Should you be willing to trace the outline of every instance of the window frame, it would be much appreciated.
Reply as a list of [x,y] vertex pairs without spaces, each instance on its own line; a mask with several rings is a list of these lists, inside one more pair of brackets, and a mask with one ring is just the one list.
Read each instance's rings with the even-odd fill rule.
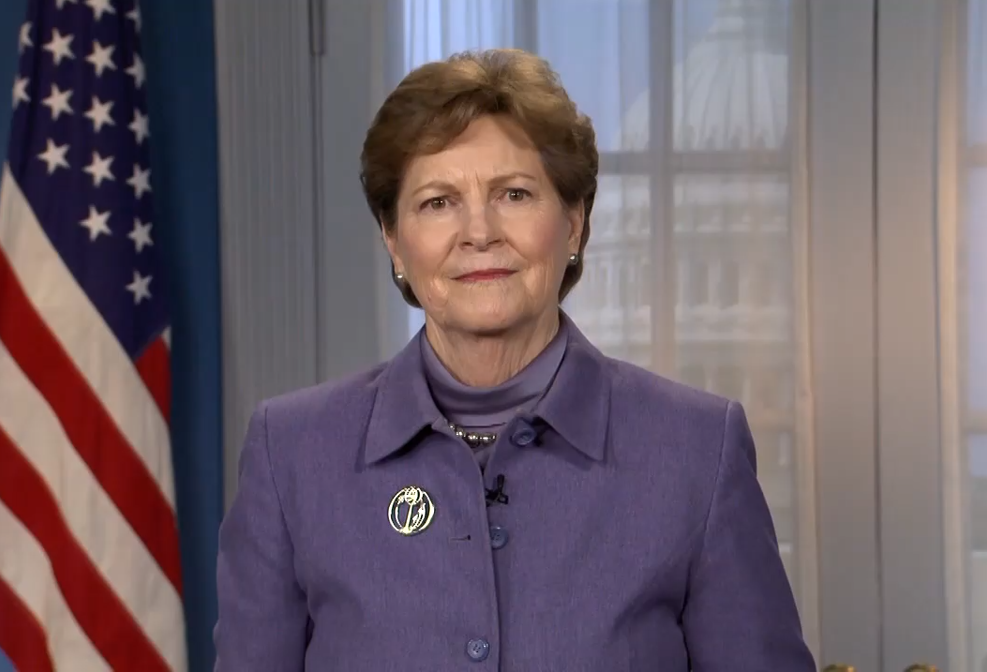
[[[789,127],[785,144],[779,148],[718,151],[684,150],[674,147],[674,129],[675,0],[648,0],[649,133],[647,150],[605,150],[600,152],[599,177],[641,177],[648,178],[651,226],[651,260],[651,298],[651,318],[651,370],[676,378],[679,366],[699,363],[693,355],[680,362],[680,355],[695,348],[691,345],[681,346],[676,341],[678,314],[682,309],[675,225],[675,184],[679,177],[693,175],[763,174],[782,177],[788,185],[788,220],[805,215],[804,193],[793,184],[797,148],[792,141],[802,107],[803,88],[792,83],[805,72],[805,58],[799,54],[806,46],[808,14],[802,0],[791,0],[789,42],[792,65],[789,69]],[[791,452],[792,487],[805,490],[791,498],[788,517],[795,521],[791,553],[798,564],[793,580],[798,594],[813,608],[818,604],[818,578],[815,536],[817,527],[812,473],[814,461],[812,438],[805,433],[809,425],[795,406],[787,413],[761,409],[759,404],[750,404],[749,421],[755,433],[787,433],[796,445]],[[805,630],[814,650],[819,650],[819,614],[804,614]],[[715,300],[716,286],[710,263],[705,261],[708,304]],[[800,377],[796,343],[786,349],[790,351],[794,377]],[[537,27],[522,47],[538,52]],[[738,278],[762,270],[738,264]],[[522,1],[537,16],[537,0]],[[746,300],[742,289],[737,287],[741,305]],[[707,382],[715,378],[715,371],[706,371]],[[798,306],[791,306],[793,316],[798,313]]]
[[[675,149],[673,141],[674,100],[675,0],[648,0],[649,138],[647,150],[600,151],[600,178],[637,176],[647,180],[650,197],[651,250],[650,277],[651,306],[662,318],[651,320],[650,369],[675,378],[678,364],[676,337],[678,292],[674,214],[674,192],[676,179],[687,175],[767,174],[784,177],[790,184],[795,161],[791,130],[785,145],[773,150],[755,149],[710,152]],[[813,611],[818,604],[818,577],[815,536],[815,488],[811,472],[814,461],[811,446],[802,455],[797,445],[809,425],[797,417],[794,408],[787,419],[777,412],[761,413],[754,403],[749,420],[755,432],[789,432],[796,446],[793,450],[792,487],[800,493],[792,498],[790,512],[797,529],[794,546],[804,546],[804,553],[797,553],[798,569],[792,583]],[[538,0],[513,0],[514,29],[513,46],[538,53]],[[808,20],[803,0],[791,0],[793,9],[790,15],[793,26],[802,26],[791,32],[791,43],[803,50],[807,42],[804,25]],[[805,633],[815,651],[819,647],[819,614],[803,614]],[[789,195],[789,218],[804,215],[803,195],[793,188]],[[792,120],[799,115],[803,88],[791,86],[789,112]],[[606,260],[596,271],[599,277],[617,278]],[[804,57],[794,57],[790,73],[801,72],[805,67]],[[615,286],[599,289],[604,292],[616,290]],[[740,266],[741,277],[749,270]],[[708,292],[714,287],[710,276]],[[809,503],[801,506],[803,496]],[[797,351],[792,347],[793,362]]]

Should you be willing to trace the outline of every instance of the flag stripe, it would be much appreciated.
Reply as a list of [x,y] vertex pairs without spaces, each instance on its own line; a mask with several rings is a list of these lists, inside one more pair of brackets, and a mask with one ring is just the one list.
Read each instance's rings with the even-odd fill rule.
[[19,186],[10,174],[9,165],[5,164],[0,185],[0,245],[30,302],[110,417],[131,448],[144,464],[170,508],[174,508],[174,488],[168,427],[151,393],[139,376],[133,363],[51,244]]
[[[0,573],[0,618],[4,624],[0,629],[0,648],[9,658],[17,670],[33,670],[39,672],[51,672],[54,668],[47,647],[44,631],[35,617],[2,578]],[[7,534],[1,521],[0,530],[4,531],[3,537],[6,543],[15,543]],[[4,516],[3,511],[4,507],[0,507],[0,520]]]
[[0,409],[18,405],[19,413],[4,418],[0,424],[53,494],[72,535],[98,568],[102,577],[142,627],[145,633],[163,655],[181,658],[167,661],[172,669],[178,669],[184,656],[182,634],[172,625],[183,616],[181,598],[142,543],[107,496],[72,446],[46,401],[31,385],[5,347],[0,342],[0,378],[4,383],[0,388]]
[[27,299],[4,254],[0,251],[0,304],[5,307],[0,313],[0,338],[33,385],[47,400],[76,450],[152,555],[177,591],[181,593],[180,564],[175,514],[155,483],[86,383]]
[[170,354],[164,337],[158,337],[134,363],[141,379],[149,391],[165,421],[170,423],[170,405],[171,401],[170,376]]
[[[90,640],[113,670],[167,670],[167,665],[134,620],[101,577],[89,558],[72,537],[58,509],[57,504],[43,481],[27,462],[5,432],[0,427],[0,461],[6,466],[0,473],[0,499],[21,522],[45,550],[51,564],[55,579],[67,605]],[[49,625],[49,631],[58,629]]]
[[[25,656],[37,658],[39,645],[44,650],[54,669],[76,669],[90,671],[109,670],[108,666],[82,629],[67,605],[57,585],[50,561],[38,542],[6,506],[0,503],[0,529],[5,542],[13,552],[14,563],[8,561],[0,570],[0,585],[10,585],[12,592],[24,608],[28,623],[48,630],[40,632],[40,643],[32,641]],[[15,627],[13,636],[39,638],[25,631],[19,622],[20,615],[9,624]],[[36,669],[33,664],[18,663],[16,657],[14,661],[19,669],[28,670]]]

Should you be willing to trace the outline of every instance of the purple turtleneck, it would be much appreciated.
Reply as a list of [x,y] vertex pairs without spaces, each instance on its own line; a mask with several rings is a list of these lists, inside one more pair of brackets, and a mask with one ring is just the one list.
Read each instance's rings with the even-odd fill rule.
[[[458,381],[441,362],[424,333],[421,341],[425,373],[435,404],[446,420],[464,429],[482,432],[499,432],[518,412],[531,410],[547,390],[561,363],[566,347],[567,339],[564,322],[560,322],[559,331],[542,352],[520,372],[505,382],[494,387],[472,387]],[[493,445],[473,450],[482,470],[485,466],[493,447]]]

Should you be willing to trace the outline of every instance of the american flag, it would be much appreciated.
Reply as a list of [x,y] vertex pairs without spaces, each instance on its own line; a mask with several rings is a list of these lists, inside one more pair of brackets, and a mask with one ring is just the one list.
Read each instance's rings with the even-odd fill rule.
[[183,670],[187,666],[169,423],[169,318],[162,261],[152,216],[145,68],[140,53],[141,16],[135,0],[29,0],[28,17],[19,34],[20,61],[12,92],[13,113],[8,154],[0,183],[0,646],[20,670]]

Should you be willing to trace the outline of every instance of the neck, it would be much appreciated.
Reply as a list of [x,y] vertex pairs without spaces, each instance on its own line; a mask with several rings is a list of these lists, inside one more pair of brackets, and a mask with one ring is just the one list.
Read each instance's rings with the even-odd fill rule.
[[475,387],[495,387],[512,378],[536,358],[554,338],[559,328],[559,311],[549,311],[539,319],[494,336],[481,336],[460,331],[446,330],[426,318],[426,335],[433,350],[441,362],[454,377],[464,384]]

